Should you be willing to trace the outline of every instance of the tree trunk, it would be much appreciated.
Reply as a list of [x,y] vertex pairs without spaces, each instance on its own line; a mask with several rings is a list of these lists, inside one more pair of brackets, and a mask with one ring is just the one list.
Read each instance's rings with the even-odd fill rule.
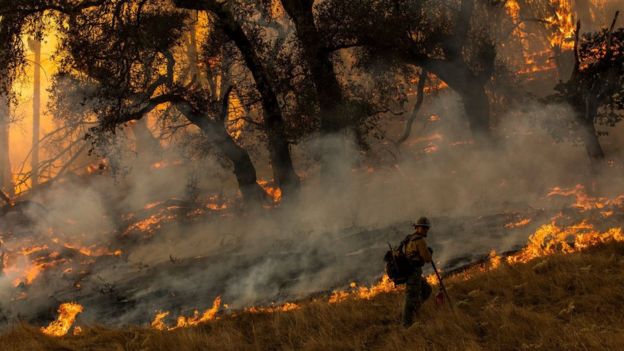
[[209,0],[200,1],[182,0],[175,0],[176,5],[183,8],[210,11],[219,18],[221,30],[235,43],[242,55],[246,65],[254,78],[257,90],[260,94],[265,116],[264,122],[268,139],[269,148],[275,183],[280,187],[284,198],[288,198],[291,193],[299,188],[300,180],[295,172],[285,131],[283,116],[278,102],[277,95],[270,82],[269,77],[254,49],[253,45],[241,26],[236,20],[230,10],[223,4]]
[[593,167],[605,159],[605,155],[602,146],[601,146],[594,122],[598,111],[597,102],[590,98],[581,104],[577,103],[573,105],[577,107],[577,116],[581,129],[580,133],[584,143],[587,154]]
[[218,149],[227,159],[231,161],[234,167],[234,172],[242,195],[245,202],[254,205],[261,203],[265,195],[264,191],[257,182],[257,175],[256,170],[247,151],[239,146],[232,138],[227,131],[225,125],[218,122],[210,121],[207,117],[193,111],[191,107],[183,103],[180,103],[175,106],[188,120],[199,128],[202,132]]
[[14,196],[14,189],[10,159],[9,146],[9,128],[10,114],[9,101],[6,95],[0,94],[0,189],[1,189],[10,196]]
[[461,96],[465,111],[467,117],[470,125],[471,131],[476,140],[481,143],[487,143],[491,141],[492,137],[490,129],[490,121],[489,100],[482,85],[477,83],[478,84],[472,84],[465,90],[456,90]]
[[282,5],[294,23],[298,40],[301,43],[306,61],[309,67],[319,101],[321,128],[322,133],[329,134],[338,132],[348,125],[346,116],[340,116],[339,106],[343,103],[343,97],[342,90],[336,76],[333,64],[330,58],[330,51],[327,50],[321,41],[321,36],[318,31],[314,22],[313,5],[314,1],[288,0],[282,0]]
[[476,141],[481,144],[487,145],[492,142],[492,134],[490,128],[490,105],[488,97],[485,91],[484,81],[473,74],[463,61],[458,61],[449,62],[443,61],[433,61],[424,65],[425,68],[435,74],[453,90],[457,92],[461,97],[472,134]]
[[322,152],[320,156],[322,178],[325,184],[336,183],[336,179],[347,175],[350,168],[349,157],[346,153],[348,140],[340,133],[349,128],[353,128],[353,117],[344,108],[344,96],[331,59],[331,53],[324,44],[314,21],[313,0],[281,0],[284,8],[295,25],[295,32],[299,42],[302,46],[304,58],[310,70],[311,78],[314,84],[319,106],[320,131],[322,135],[330,137],[323,140]]
[[34,54],[34,60],[33,64],[34,72],[34,78],[33,85],[34,89],[33,94],[33,118],[32,141],[31,172],[31,180],[33,189],[38,186],[39,174],[39,148],[40,126],[41,92],[41,42],[36,39],[29,40],[30,47]]
[[232,162],[238,185],[245,202],[250,204],[261,203],[265,195],[264,191],[257,182],[257,175],[256,170],[247,151],[238,145],[230,136],[224,126],[220,126],[214,125],[211,132],[206,131],[204,126],[202,129],[206,135],[212,134],[217,137],[216,140],[212,140],[219,149],[222,154]]

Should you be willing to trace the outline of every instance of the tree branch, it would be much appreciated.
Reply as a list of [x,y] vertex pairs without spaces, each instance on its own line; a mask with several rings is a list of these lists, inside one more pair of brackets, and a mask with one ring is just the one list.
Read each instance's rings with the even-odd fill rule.
[[424,100],[424,89],[426,84],[427,78],[427,71],[421,68],[421,71],[417,87],[417,100],[409,117],[408,118],[403,134],[396,142],[397,146],[401,145],[404,142],[408,139],[411,133],[413,123],[415,120],[421,107]]

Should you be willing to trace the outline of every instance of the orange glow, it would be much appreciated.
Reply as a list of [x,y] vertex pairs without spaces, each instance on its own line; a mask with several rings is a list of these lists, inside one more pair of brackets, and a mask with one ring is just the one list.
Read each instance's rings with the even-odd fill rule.
[[69,331],[76,319],[76,317],[79,313],[83,312],[83,307],[76,303],[64,303],[59,306],[58,312],[59,314],[56,320],[51,323],[46,327],[41,329],[42,333],[51,336],[58,337],[65,336]]
[[257,307],[250,307],[245,309],[244,311],[248,313],[268,313],[283,312],[287,312],[299,309],[301,306],[295,303],[285,303],[285,304],[277,306]]
[[282,193],[280,188],[267,181],[263,180],[258,180],[257,182],[265,191],[272,199],[275,204],[277,204],[281,202],[282,197]]
[[[592,197],[587,194],[583,185],[578,184],[574,187],[568,188],[554,187],[547,195],[548,197],[559,196],[568,197],[575,196],[575,203],[571,206],[584,212],[585,211],[596,209],[602,209],[608,206],[615,206],[620,207],[624,205],[624,195],[620,195],[612,199],[601,197]],[[604,211],[604,215],[608,215],[609,211]]]
[[574,48],[575,26],[575,21],[571,6],[572,5],[570,0],[550,0],[551,5],[555,7],[555,14],[552,16],[546,19],[552,32],[552,33],[549,37],[551,47],[557,47],[566,50],[570,50]]
[[500,265],[502,260],[500,256],[498,256],[495,250],[492,250],[489,255],[489,265],[490,269],[497,269]]
[[178,166],[182,164],[182,160],[170,161],[161,160],[152,164],[150,167],[153,170],[155,170],[167,168],[175,166]]
[[182,316],[178,317],[176,321],[176,325],[172,327],[168,327],[165,321],[165,317],[169,316],[170,312],[158,312],[151,323],[152,327],[158,330],[167,330],[169,331],[181,328],[186,328],[194,326],[216,319],[216,316],[220,309],[221,305],[221,298],[219,295],[213,302],[212,307],[201,314],[195,309],[193,316],[188,317]]
[[507,258],[507,261],[511,263],[522,263],[538,257],[546,256],[558,253],[569,253],[581,250],[591,246],[610,241],[624,241],[621,228],[612,228],[602,233],[594,229],[592,225],[584,221],[576,225],[563,228],[553,224],[549,224],[543,225],[534,233],[529,237],[528,245],[518,253]]
[[116,250],[112,251],[104,247],[82,247],[78,245],[75,245],[67,243],[63,245],[66,248],[79,251],[83,255],[91,257],[104,256],[121,256],[122,252],[121,250]]
[[386,293],[394,291],[398,288],[395,285],[385,273],[379,282],[370,287],[359,287],[354,282],[350,284],[350,290],[346,291],[334,291],[327,301],[332,304],[339,303],[351,298],[369,300],[382,293]]
[[527,225],[531,222],[531,219],[527,218],[525,219],[523,219],[516,222],[510,223],[505,224],[505,228],[508,229],[513,229],[523,227]]

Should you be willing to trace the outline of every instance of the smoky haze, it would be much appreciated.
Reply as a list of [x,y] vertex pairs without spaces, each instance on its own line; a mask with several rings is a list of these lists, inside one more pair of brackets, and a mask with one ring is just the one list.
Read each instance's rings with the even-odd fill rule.
[[[573,122],[571,106],[560,104],[525,103],[497,116],[493,126],[497,144],[479,148],[472,138],[460,97],[448,89],[427,98],[409,137],[400,147],[393,142],[402,131],[404,121],[389,115],[379,127],[385,133],[386,139],[369,138],[371,150],[364,153],[352,135],[311,136],[292,147],[295,167],[304,180],[299,195],[275,207],[243,210],[234,199],[237,192],[233,174],[222,166],[223,160],[216,156],[188,159],[187,150],[171,146],[143,145],[140,151],[131,150],[131,138],[121,138],[101,155],[114,161],[115,176],[106,171],[84,178],[76,176],[39,192],[22,205],[25,213],[8,213],[0,223],[0,232],[11,234],[3,237],[2,251],[15,254],[26,248],[37,248],[36,254],[14,258],[0,278],[0,315],[9,323],[24,319],[41,324],[49,320],[60,303],[74,301],[84,305],[85,312],[79,316],[81,324],[147,324],[157,311],[166,310],[178,315],[208,308],[218,295],[233,309],[294,300],[348,286],[352,280],[364,285],[374,283],[383,273],[383,258],[388,242],[395,246],[412,230],[411,223],[424,214],[434,222],[428,240],[441,267],[450,270],[486,255],[492,248],[500,252],[520,248],[532,232],[570,204],[570,198],[546,197],[552,187],[571,187],[582,184],[595,195],[612,196],[623,190],[622,167],[622,125],[609,129],[610,135],[600,139],[612,163],[604,169],[592,169],[583,146],[568,142],[556,142],[547,128],[564,129]],[[30,267],[51,256],[54,264],[38,273],[31,284],[18,283]],[[259,174],[271,174],[267,155],[259,151],[250,151]],[[323,176],[318,169],[318,158],[339,148],[343,152],[333,155]],[[624,1],[607,1],[607,13],[623,7]],[[92,257],[76,251],[76,247],[103,251]],[[529,224],[514,229],[505,225],[527,219]],[[283,22],[285,33],[276,33],[284,40],[292,28]],[[207,205],[228,206],[226,210],[212,211]],[[148,229],[131,226],[138,221],[150,224]],[[344,61],[353,61],[348,53],[342,53]]]
[[[124,237],[124,224],[120,220],[154,202],[188,199],[189,184],[194,184],[202,195],[215,191],[226,174],[210,156],[200,162],[173,162],[181,159],[180,153],[169,151],[165,157],[171,166],[155,168],[142,161],[155,158],[147,153],[125,153],[120,159],[126,171],[114,177],[98,174],[86,182],[60,182],[36,197],[28,208],[28,223],[16,226],[12,236],[3,242],[4,251],[14,251],[22,247],[57,243],[122,250],[124,254],[90,261],[74,257],[73,270],[47,269],[29,286],[21,288],[29,295],[25,300],[15,299],[14,274],[9,271],[0,281],[3,313],[11,321],[19,315],[45,319],[61,302],[76,301],[85,306],[82,322],[112,324],[147,323],[157,310],[169,310],[176,314],[209,307],[217,295],[233,308],[293,300],[348,285],[352,280],[369,285],[383,274],[382,258],[389,242],[395,245],[411,232],[410,223],[423,214],[432,218],[433,226],[429,240],[442,267],[451,268],[488,253],[490,249],[502,251],[520,247],[537,226],[548,221],[549,215],[563,208],[566,202],[544,197],[553,186],[573,186],[588,180],[589,164],[582,147],[566,143],[556,143],[546,131],[536,127],[544,120],[569,117],[570,109],[564,105],[531,105],[508,113],[497,127],[502,146],[485,150],[476,148],[471,141],[458,97],[452,93],[441,93],[422,109],[422,116],[439,115],[439,120],[416,122],[411,138],[399,148],[388,142],[373,143],[371,152],[385,162],[371,163],[348,136],[312,137],[293,149],[297,164],[312,164],[308,157],[339,144],[346,152],[333,160],[330,182],[324,182],[317,169],[305,170],[304,185],[298,197],[276,208],[253,211],[234,208],[195,219],[164,221],[147,239],[135,232]],[[600,193],[609,195],[622,188],[621,179],[608,172],[618,172],[620,164],[600,175],[594,186]],[[526,217],[534,219],[529,226],[511,230],[504,227],[507,221]],[[17,267],[30,263],[19,261]],[[267,161],[256,159],[257,165]]]

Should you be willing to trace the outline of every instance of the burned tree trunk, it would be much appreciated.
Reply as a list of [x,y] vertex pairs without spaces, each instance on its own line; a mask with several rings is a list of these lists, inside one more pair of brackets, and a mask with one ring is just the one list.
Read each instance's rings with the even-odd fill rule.
[[320,119],[320,131],[322,135],[332,135],[339,140],[327,142],[320,157],[321,163],[321,174],[326,183],[335,181],[335,177],[345,173],[335,169],[337,165],[349,166],[343,161],[347,159],[345,152],[346,148],[344,137],[338,134],[349,127],[354,127],[352,122],[353,116],[347,115],[346,109],[342,108],[344,104],[344,96],[331,59],[331,52],[322,41],[321,35],[315,25],[313,9],[314,0],[281,0],[282,5],[294,23],[296,36],[302,48],[304,59],[310,71],[310,76],[313,81],[318,102]]
[[605,157],[603,149],[600,143],[598,134],[596,130],[594,122],[598,112],[598,105],[594,98],[589,97],[580,101],[571,101],[576,111],[576,118],[579,123],[580,131],[580,135],[583,141],[588,157],[592,163],[596,163],[602,161]]
[[439,61],[435,62],[427,63],[423,66],[435,74],[453,90],[458,93],[461,97],[464,108],[473,136],[478,142],[488,144],[492,142],[492,136],[490,128],[490,105],[488,97],[485,91],[485,83],[482,78],[474,74],[463,61]]
[[201,121],[191,122],[199,127],[202,131],[226,158],[231,161],[234,169],[234,173],[241,193],[246,203],[253,204],[261,203],[265,195],[264,190],[257,184],[257,175],[256,170],[247,151],[238,145],[235,142],[228,133],[224,125],[213,123],[202,117]]
[[299,188],[300,180],[295,172],[290,152],[290,146],[286,136],[283,116],[278,102],[277,95],[272,85],[268,74],[262,65],[261,61],[254,49],[253,45],[241,26],[236,20],[230,10],[223,4],[216,1],[207,0],[201,1],[175,0],[176,5],[183,8],[208,11],[212,12],[219,19],[220,27],[224,32],[235,44],[241,53],[244,61],[255,81],[257,90],[260,94],[265,116],[264,121],[268,142],[275,183],[280,187],[285,198]]
[[[202,132],[218,149],[226,158],[232,162],[238,185],[245,202],[253,205],[261,203],[265,195],[264,191],[257,182],[257,175],[256,170],[247,151],[238,145],[236,143],[228,133],[224,123],[226,119],[216,120],[211,120],[206,115],[199,112],[186,102],[176,102],[176,107],[188,120],[199,128]],[[227,97],[224,103],[224,109],[223,113],[227,114]]]
[[314,83],[319,102],[321,127],[321,132],[326,134],[340,132],[347,124],[344,117],[339,116],[339,107],[343,101],[343,94],[335,72],[333,64],[330,58],[331,51],[326,48],[321,41],[321,36],[316,27],[314,20],[313,8],[314,0],[295,1],[297,0],[282,0],[281,3],[295,25],[297,38],[300,43]]
[[12,195],[14,191],[10,159],[9,146],[9,129],[10,115],[9,100],[6,95],[0,93],[0,189],[10,196]]
[[32,140],[31,173],[31,180],[33,189],[38,186],[39,174],[39,147],[40,127],[41,93],[41,41],[37,39],[30,39],[29,44],[30,48],[33,52],[34,56],[33,69],[34,67],[33,96],[33,119]]

